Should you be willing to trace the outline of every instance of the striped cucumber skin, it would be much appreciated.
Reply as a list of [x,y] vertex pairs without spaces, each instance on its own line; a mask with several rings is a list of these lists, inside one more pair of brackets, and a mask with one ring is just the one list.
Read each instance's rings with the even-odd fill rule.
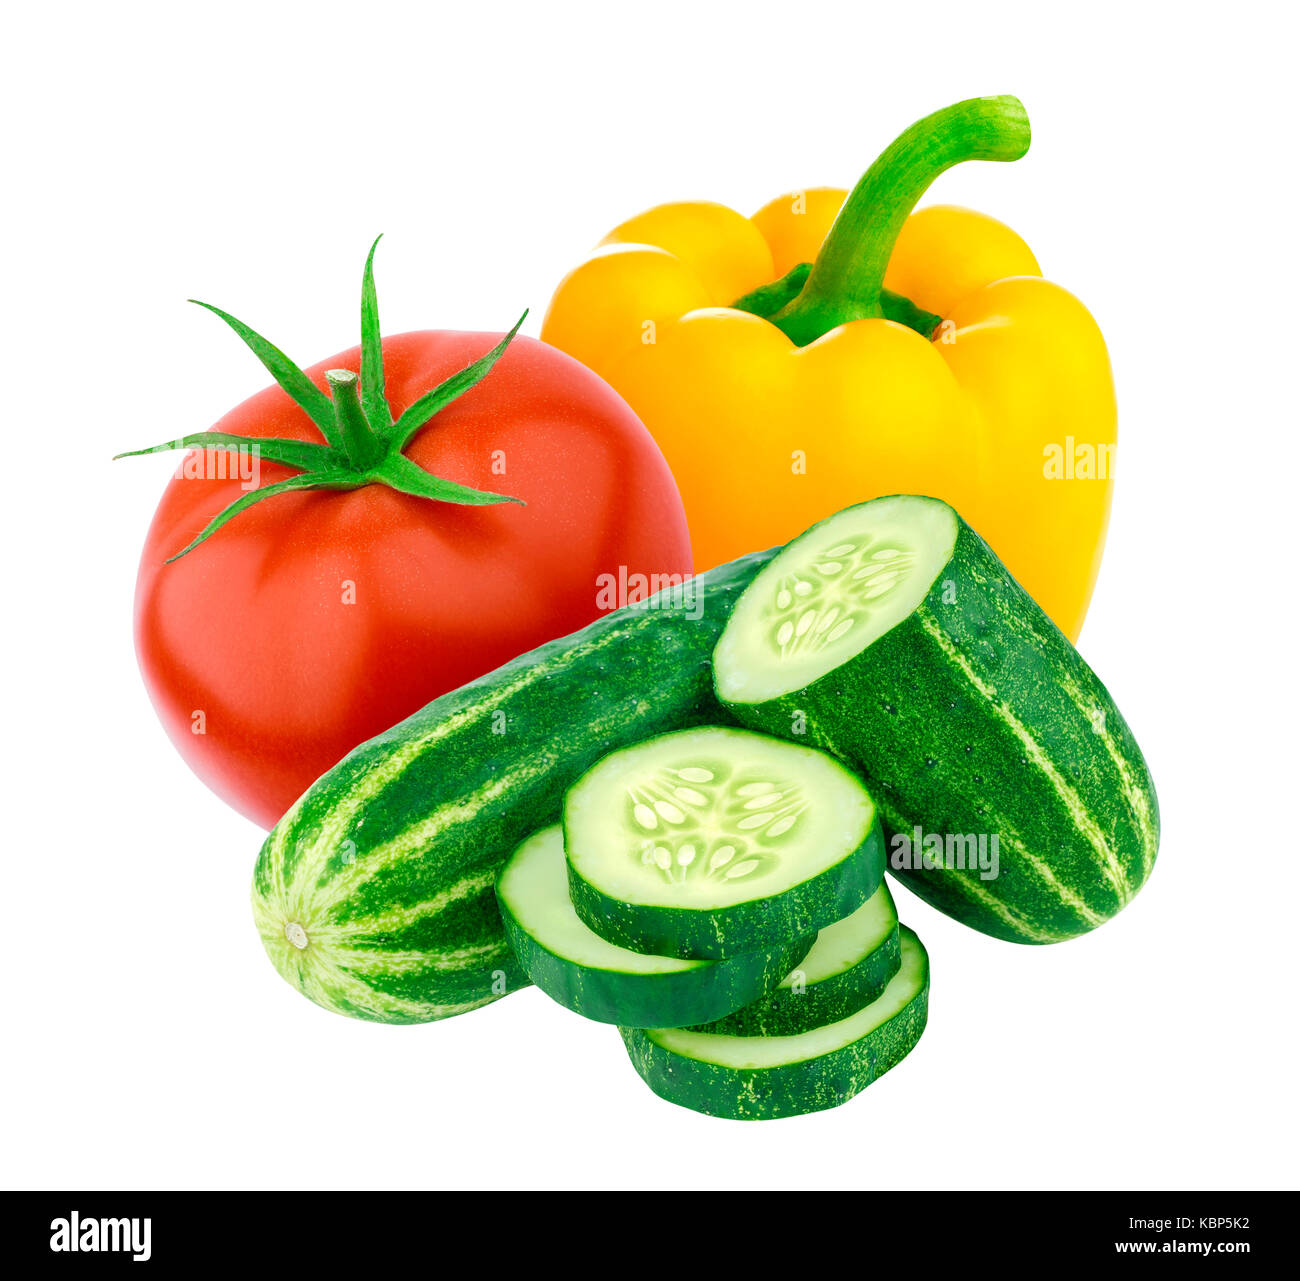
[[614,611],[581,631],[542,646],[432,703],[392,729],[358,747],[307,791],[267,838],[254,868],[253,915],[268,955],[281,975],[321,1007],[356,1018],[395,1023],[428,1022],[476,1009],[528,983],[506,940],[493,891],[497,873],[510,853],[530,832],[558,821],[565,789],[607,752],[669,730],[716,720],[720,714],[711,686],[710,655],[734,600],[772,554],[766,551],[719,567],[693,580],[694,595],[665,606],[662,600]]
[[[879,997],[897,973],[901,958],[899,926],[888,886],[882,883],[876,893],[888,906],[888,925],[858,962],[817,982],[803,981],[798,962],[786,979],[766,996],[737,1011],[693,1030],[736,1036],[776,1036],[797,1034],[815,1026],[836,1022]],[[808,959],[801,953],[800,962]]]
[[900,926],[901,967],[878,999],[840,1021],[790,1037],[700,1036],[688,1030],[620,1028],[632,1064],[649,1087],[664,1100],[708,1115],[737,1120],[767,1120],[825,1110],[847,1102],[904,1059],[920,1040],[928,1015],[929,965],[926,951],[913,931]]
[[[952,917],[997,938],[1040,945],[1079,936],[1111,918],[1133,898],[1153,869],[1159,837],[1158,805],[1152,781],[1137,742],[1101,681],[972,529],[959,520],[953,553],[916,609],[859,654],[798,691],[762,703],[730,705],[740,722],[833,751],[869,779],[889,837],[890,868],[917,894]],[[977,867],[913,866],[900,839],[916,832],[998,839],[998,875],[985,880]]]

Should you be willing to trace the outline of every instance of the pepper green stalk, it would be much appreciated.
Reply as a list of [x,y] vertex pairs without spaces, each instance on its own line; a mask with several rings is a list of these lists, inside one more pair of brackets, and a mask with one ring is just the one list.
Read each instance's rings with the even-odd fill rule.
[[899,307],[899,298],[883,288],[885,272],[902,226],[927,189],[944,171],[966,160],[1014,161],[1025,155],[1030,143],[1030,127],[1025,108],[1018,98],[1008,95],[968,99],[937,111],[910,126],[877,159],[848,196],[798,292],[768,318],[798,345],[805,346],[838,325],[857,319],[887,317],[920,329]]
[[367,256],[362,282],[360,375],[346,368],[326,371],[331,394],[327,395],[283,352],[238,319],[213,305],[191,300],[222,318],[239,336],[286,393],[309,417],[322,435],[325,444],[274,437],[262,438],[217,431],[196,433],[152,447],[120,453],[116,458],[193,448],[255,448],[262,459],[297,469],[300,475],[243,494],[214,517],[199,535],[166,563],[188,554],[244,509],[280,493],[316,489],[353,489],[377,483],[417,497],[463,505],[524,504],[519,498],[476,489],[430,474],[403,453],[414,436],[439,412],[486,377],[517,334],[527,311],[494,349],[422,395],[395,420],[386,397],[381,334],[373,269],[377,237]]
[[[770,320],[798,296],[812,269],[812,263],[804,262],[797,265],[776,281],[760,286],[731,304],[732,308]],[[883,288],[881,292],[882,314],[884,318],[906,326],[929,340],[942,321],[942,317],[920,308],[905,296]]]

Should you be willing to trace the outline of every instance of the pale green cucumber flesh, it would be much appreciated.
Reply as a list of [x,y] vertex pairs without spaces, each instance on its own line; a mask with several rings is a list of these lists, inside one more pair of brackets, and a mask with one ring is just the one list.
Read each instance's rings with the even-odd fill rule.
[[951,508],[938,500],[895,496],[852,507],[824,520],[778,553],[738,602],[715,651],[715,681],[720,698],[727,703],[762,703],[799,690],[839,667],[910,615],[927,596],[938,574],[951,557],[960,522]]
[[697,1030],[734,1035],[787,1035],[839,1020],[879,996],[897,972],[901,957],[897,914],[888,886],[883,882],[872,897],[853,914],[821,930],[812,948],[772,992],[739,1010]]
[[875,805],[861,781],[829,755],[745,731],[712,726],[670,733],[607,756],[572,787],[564,800],[564,838],[573,904],[581,920],[606,939],[638,951],[715,959],[773,947],[811,934],[856,910],[879,886],[883,866]]
[[806,940],[722,961],[690,960],[635,952],[607,942],[580,921],[570,901],[561,828],[555,824],[524,841],[502,870],[496,889],[508,939],[529,978],[554,1000],[586,1018],[629,1026],[677,1026],[715,1020],[755,1001],[774,988],[805,949]]
[[916,934],[900,926],[901,967],[879,997],[841,1020],[789,1036],[733,1036],[683,1029],[621,1029],[633,1065],[653,1091],[669,1101],[709,1115],[745,1120],[770,1119],[822,1110],[843,1104],[900,1061],[918,1042],[926,1022],[929,981],[928,957]]
[[398,1023],[430,1021],[478,1008],[528,983],[505,937],[495,895],[495,877],[506,858],[527,835],[559,820],[564,791],[607,752],[681,726],[716,721],[721,713],[712,690],[710,655],[735,598],[771,554],[765,552],[714,569],[693,580],[691,593],[671,594],[608,614],[581,631],[543,646],[434,701],[398,726],[363,744],[314,784],[268,836],[256,863],[252,896],[255,921],[269,957],[286,981],[328,1010],[364,1019]]
[[[832,751],[869,781],[890,841],[890,867],[909,887],[945,912],[986,933],[1020,943],[1049,943],[1077,936],[1109,919],[1134,897],[1155,864],[1159,830],[1157,798],[1141,751],[1104,685],[972,529],[936,499],[896,496],[848,509],[814,527],[779,552],[742,595],[715,651],[715,685],[731,713],[744,725]],[[820,612],[804,628],[815,640],[833,607],[848,609],[854,621],[848,632],[820,647],[781,646],[780,605],[800,582]],[[879,574],[854,579],[875,549],[896,551],[916,566],[871,599],[844,599],[844,582],[875,583]]]

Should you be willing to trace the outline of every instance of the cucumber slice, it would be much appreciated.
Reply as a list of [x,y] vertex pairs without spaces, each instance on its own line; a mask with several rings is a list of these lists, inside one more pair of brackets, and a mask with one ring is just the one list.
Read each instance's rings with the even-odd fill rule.
[[851,507],[821,522],[781,551],[741,596],[715,649],[715,688],[726,704],[755,704],[771,701],[803,688],[848,662],[917,610],[952,554],[960,523],[953,509],[936,499],[894,496]]
[[849,508],[819,523],[781,550],[756,576],[735,606],[713,654],[716,691],[739,724],[833,752],[868,781],[889,840],[889,868],[935,906],[972,927],[1012,942],[1043,944],[1075,937],[1105,922],[1131,901],[1153,869],[1159,838],[1158,804],[1148,769],[1134,737],[1101,681],[981,539],[948,505],[932,497],[890,496]]
[[654,1092],[666,1100],[709,1115],[741,1120],[771,1119],[832,1108],[846,1102],[903,1059],[920,1039],[927,1017],[929,981],[928,956],[915,933],[900,926],[901,967],[880,996],[844,1019],[791,1036],[731,1036],[684,1029],[620,1029],[634,1067]]
[[540,831],[520,845],[505,866],[495,887],[507,937],[527,976],[552,999],[589,1019],[635,1027],[666,1027],[711,1022],[757,1000],[772,989],[808,949],[808,939],[722,961],[690,960],[635,952],[607,942],[580,921],[570,901],[561,828],[557,825]]
[[873,800],[862,782],[828,754],[743,730],[705,726],[663,735],[605,757],[570,789],[564,801],[563,826],[572,902],[580,919],[605,939],[633,950],[677,957],[717,959],[773,948],[809,935],[855,911],[876,891],[884,871],[883,840]]
[[883,882],[872,897],[853,914],[821,930],[811,949],[774,990],[750,1005],[697,1030],[739,1036],[790,1035],[839,1020],[879,997],[899,969],[901,956],[896,909],[887,885]]

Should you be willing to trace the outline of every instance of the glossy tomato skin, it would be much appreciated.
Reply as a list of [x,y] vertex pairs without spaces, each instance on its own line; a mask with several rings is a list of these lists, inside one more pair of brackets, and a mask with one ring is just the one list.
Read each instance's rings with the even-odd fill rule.
[[[436,416],[404,452],[429,472],[465,485],[524,498],[527,505],[464,506],[428,501],[377,484],[350,491],[320,490],[274,496],[243,512],[181,560],[164,565],[244,489],[239,477],[172,477],[148,533],[137,580],[135,631],[137,653],[149,694],[170,737],[198,776],[239,811],[268,829],[315,779],[353,748],[432,700],[547,640],[578,630],[598,616],[598,576],[608,573],[689,574],[691,559],[686,520],[671,474],[652,438],[619,396],[591,371],[553,347],[519,336],[484,380]],[[427,330],[384,340],[388,400],[395,416],[426,391],[492,349],[501,335]],[[277,386],[234,408],[213,428],[249,436],[321,440],[313,424]],[[322,390],[326,368],[360,369],[355,347],[306,370]],[[258,482],[266,486],[294,472],[262,462]]]

